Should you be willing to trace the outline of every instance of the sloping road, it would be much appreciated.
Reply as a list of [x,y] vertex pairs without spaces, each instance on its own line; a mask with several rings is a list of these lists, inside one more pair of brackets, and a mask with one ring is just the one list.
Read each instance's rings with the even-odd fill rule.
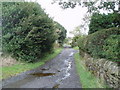
[[3,81],[3,88],[81,88],[80,81],[79,83],[79,78],[76,71],[75,66],[74,58],[73,56],[75,52],[76,54],[76,50],[68,48],[65,49],[56,57],[52,60],[47,62],[46,64],[41,67],[39,67],[35,69],[22,73],[19,75],[8,79]]

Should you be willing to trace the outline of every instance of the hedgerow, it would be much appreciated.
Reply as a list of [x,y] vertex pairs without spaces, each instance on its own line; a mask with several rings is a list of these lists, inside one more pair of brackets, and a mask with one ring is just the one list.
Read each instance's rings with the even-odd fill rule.
[[56,28],[56,32],[57,36],[56,34],[57,40],[60,46],[62,46],[66,37],[67,30],[60,24],[58,22],[54,22],[55,28]]
[[107,29],[101,30],[89,35],[88,36],[83,38],[79,38],[78,42],[79,46],[80,49],[83,50],[92,56],[96,58],[105,58],[112,61],[116,61],[120,62],[120,56],[119,58],[120,52],[120,28],[109,28],[111,29]]
[[3,12],[2,14],[3,20],[2,18],[3,32],[3,52],[8,53],[9,53],[15,58],[18,60],[21,60],[29,62],[34,62],[38,60],[44,56],[44,54],[49,52],[49,53],[53,51],[53,45],[56,39],[57,39],[55,36],[55,30],[54,21],[49,17],[48,16],[40,6],[39,4],[32,2],[3,2],[2,8]]
[[120,29],[120,13],[116,12],[112,13],[104,14],[94,13],[93,14],[90,21],[89,28],[89,34],[91,34],[95,32],[103,29],[107,29],[115,27],[119,27]]

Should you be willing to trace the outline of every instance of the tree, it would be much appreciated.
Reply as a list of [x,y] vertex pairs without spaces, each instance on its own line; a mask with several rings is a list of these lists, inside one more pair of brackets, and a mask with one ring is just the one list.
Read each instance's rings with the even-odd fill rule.
[[[107,1],[100,0],[92,1],[85,1],[87,2],[80,0],[70,0],[66,1],[62,0],[56,0],[59,1],[59,5],[62,6],[63,9],[72,8],[73,8],[77,5],[79,5],[83,7],[87,7],[89,16],[91,17],[91,19],[89,18],[88,20],[85,18],[84,17],[85,21],[82,25],[82,26],[84,29],[85,30],[87,25],[89,24],[89,19],[90,21],[89,30],[89,34],[90,34],[101,29],[115,27],[119,27],[120,25],[120,0],[109,1],[105,0]],[[101,11],[102,10],[107,11],[108,14],[108,12],[110,13],[112,14],[105,15],[104,12],[102,16]],[[86,22],[87,20],[87,24]]]
[[53,46],[55,39],[56,39],[54,34],[55,30],[54,23],[52,19],[48,17],[48,16],[40,6],[39,4],[31,2],[3,2],[3,11],[2,15],[3,19],[2,23],[3,27],[3,46],[4,52],[12,54],[12,56],[18,60],[23,60],[29,62],[34,62],[41,59],[44,54],[45,56],[45,53],[49,53],[53,51]]
[[69,32],[75,36],[79,36],[78,35],[82,34],[80,28],[80,26],[76,26],[78,27],[74,27],[76,28],[72,31]]
[[55,27],[56,29],[56,33],[58,42],[60,45],[61,46],[62,46],[66,37],[67,30],[60,24],[58,22],[54,22]]
[[113,13],[105,14],[94,13],[91,18],[91,20],[89,26],[89,34],[91,34],[99,30],[106,29],[114,27],[120,27],[120,14],[116,12]]
[[[82,0],[67,0],[69,1],[61,0],[53,0],[55,4],[56,1],[57,3],[58,1],[58,3],[63,9],[72,8],[73,8],[77,5],[79,5],[83,7],[87,7],[88,8],[88,12],[92,13],[93,12],[100,11],[101,9],[108,10],[115,12],[117,11],[118,13],[120,10],[120,1],[118,0],[111,1],[111,2],[107,0],[106,1],[100,0],[96,0],[90,1],[92,0],[87,1],[87,0],[86,1]],[[116,11],[116,7],[117,5],[117,9]]]
[[69,32],[75,36],[72,38],[72,41],[71,46],[73,47],[77,46],[77,41],[79,37],[82,37],[86,34],[82,32],[82,29],[85,27],[81,25],[79,26],[77,26],[73,31]]

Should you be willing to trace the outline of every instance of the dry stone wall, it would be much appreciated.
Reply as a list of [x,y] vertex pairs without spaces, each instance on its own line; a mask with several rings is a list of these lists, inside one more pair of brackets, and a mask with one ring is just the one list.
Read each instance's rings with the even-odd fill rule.
[[84,52],[80,52],[84,58],[85,65],[87,66],[88,70],[92,72],[93,74],[99,78],[100,78],[101,81],[105,83],[112,88],[120,88],[120,66],[118,66],[118,64],[114,62],[104,59],[96,59],[89,56],[91,55],[88,55],[88,54]]

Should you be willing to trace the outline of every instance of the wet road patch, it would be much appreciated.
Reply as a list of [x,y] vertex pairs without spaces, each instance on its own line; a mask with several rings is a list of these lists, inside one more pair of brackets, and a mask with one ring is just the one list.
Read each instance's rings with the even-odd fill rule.
[[43,70],[50,70],[47,68],[42,68],[41,70],[45,71]]
[[52,60],[48,62],[44,65],[35,69],[29,71],[24,73],[23,75],[17,76],[17,81],[16,78],[13,78],[12,80],[13,80],[12,83],[8,83],[11,82],[11,80],[11,79],[5,82],[4,83],[4,88],[39,88],[37,89],[42,88],[52,88],[54,90],[54,89],[63,88],[81,88],[80,82],[79,81],[79,77],[77,75],[74,62],[74,56],[73,58],[74,52],[74,50],[72,49],[65,49],[62,53]]
[[59,70],[57,70],[57,72],[62,72]]
[[56,74],[57,73],[31,73],[33,74],[29,74],[31,75],[39,77],[52,76]]
[[61,84],[56,84],[52,87],[55,88],[59,88],[59,85]]

